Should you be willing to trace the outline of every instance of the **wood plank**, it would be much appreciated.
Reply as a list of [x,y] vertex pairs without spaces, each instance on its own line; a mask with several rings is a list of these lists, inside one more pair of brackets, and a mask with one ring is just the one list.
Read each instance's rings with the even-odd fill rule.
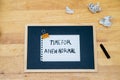
[[[119,38],[120,32],[119,30],[103,30],[105,31],[101,30],[103,31],[98,31],[96,34],[96,38],[97,40],[95,41],[100,42],[109,42],[107,43],[116,42],[120,42],[120,36]],[[24,39],[25,26],[24,28],[21,28],[21,30],[19,28],[17,31],[21,32],[19,31],[24,31],[23,33],[11,33],[13,32],[9,33],[3,33],[0,38],[0,43],[3,44],[8,44],[6,43],[11,44],[16,44],[14,43],[23,44],[24,43]],[[16,32],[15,30],[14,32]]]

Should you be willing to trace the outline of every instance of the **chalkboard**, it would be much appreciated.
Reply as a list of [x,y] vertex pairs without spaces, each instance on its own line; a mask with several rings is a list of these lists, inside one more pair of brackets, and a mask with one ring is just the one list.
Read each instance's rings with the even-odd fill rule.
[[96,57],[95,40],[95,27],[91,25],[87,26],[81,26],[77,25],[67,26],[45,26],[28,25],[26,28],[25,41],[25,72],[95,72],[96,70]]

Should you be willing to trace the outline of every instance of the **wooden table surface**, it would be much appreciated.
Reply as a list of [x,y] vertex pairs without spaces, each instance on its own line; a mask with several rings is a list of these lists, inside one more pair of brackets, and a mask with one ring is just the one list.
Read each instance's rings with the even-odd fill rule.
[[[0,0],[0,80],[120,80],[120,0]],[[70,24],[84,25],[82,24],[89,25],[93,24],[92,25],[96,26],[96,30],[97,52],[97,59],[98,71],[95,73],[85,73],[81,72],[77,73],[25,73],[24,70],[24,45],[25,25],[27,24],[40,24],[45,25],[54,24],[58,25],[61,24],[61,25],[65,24],[72,25]],[[95,3],[99,1],[101,8],[102,6],[102,11],[99,13],[93,14],[88,10],[87,5],[91,2]],[[108,15],[112,16],[112,24],[111,28],[108,28],[104,27],[98,23],[98,20],[102,18]],[[100,48],[100,43],[103,43],[111,56],[111,59],[107,59]],[[71,15],[65,13],[65,8],[67,5],[71,8],[75,10],[75,14]]]

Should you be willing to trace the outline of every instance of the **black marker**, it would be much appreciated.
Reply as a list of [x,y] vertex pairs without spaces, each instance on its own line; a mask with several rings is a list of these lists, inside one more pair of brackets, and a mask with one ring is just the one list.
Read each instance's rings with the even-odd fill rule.
[[102,49],[104,53],[109,60],[110,56],[107,51],[103,45],[104,44],[100,44],[100,46]]

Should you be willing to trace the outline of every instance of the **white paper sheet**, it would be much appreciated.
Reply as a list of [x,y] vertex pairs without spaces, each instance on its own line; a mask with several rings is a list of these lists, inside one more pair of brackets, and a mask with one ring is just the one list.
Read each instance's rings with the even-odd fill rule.
[[41,39],[41,42],[40,47],[41,45],[40,52],[40,61],[47,62],[62,62],[60,61],[64,62],[68,61],[66,62],[76,61],[80,61],[80,35],[49,35],[49,37],[45,39]]

